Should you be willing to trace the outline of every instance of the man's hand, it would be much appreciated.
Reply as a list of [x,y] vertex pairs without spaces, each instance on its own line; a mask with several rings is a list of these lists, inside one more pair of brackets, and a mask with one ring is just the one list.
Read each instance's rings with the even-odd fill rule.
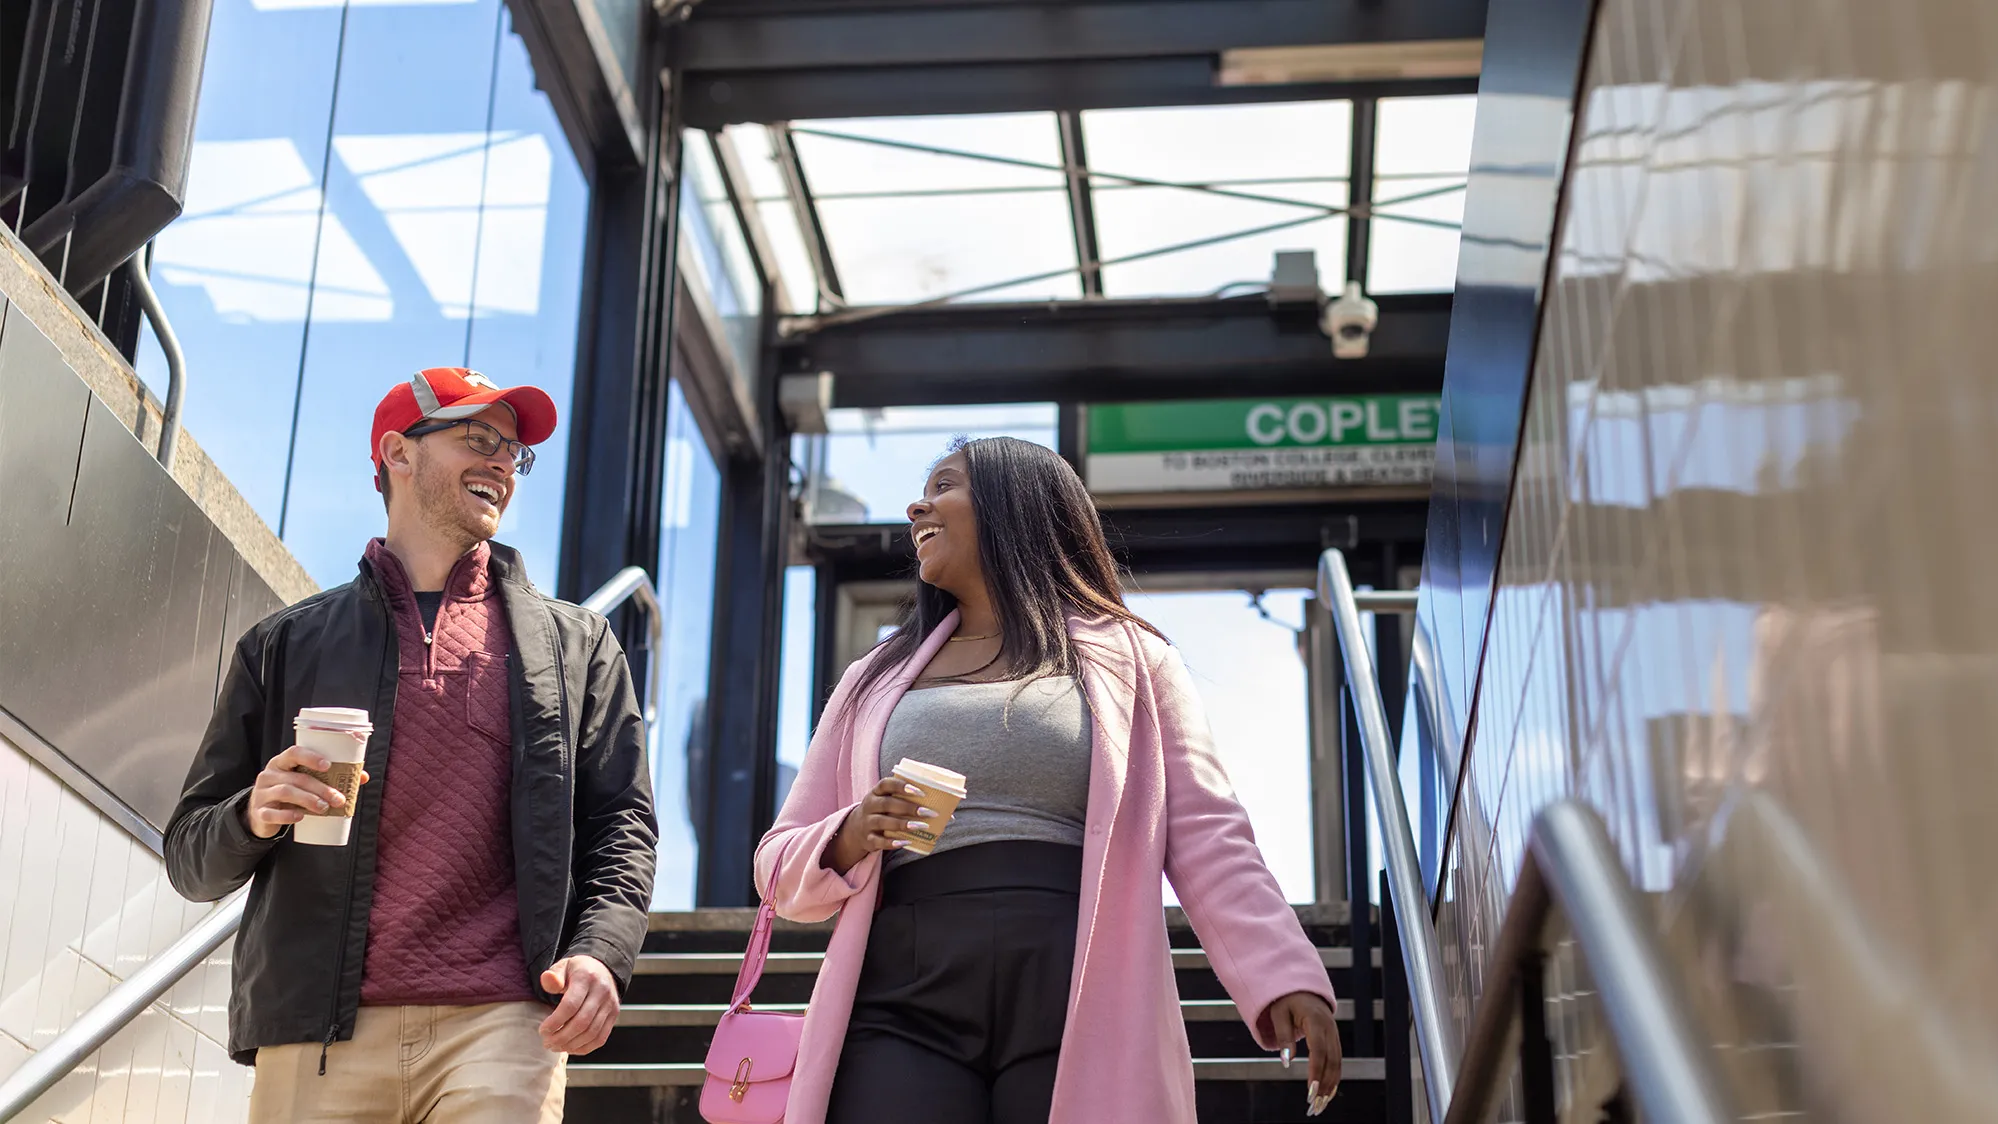
[[1275,1039],[1280,1044],[1285,1066],[1289,1067],[1292,1046],[1301,1035],[1306,1041],[1309,1052],[1308,1116],[1317,1116],[1329,1105],[1340,1083],[1343,1058],[1335,1012],[1322,996],[1308,992],[1297,992],[1282,997],[1271,1004],[1268,1010]]
[[602,1046],[617,1022],[620,1006],[615,980],[608,968],[594,957],[579,955],[557,961],[540,976],[543,990],[563,996],[560,1003],[539,1028],[543,1044],[552,1051],[578,1055],[587,1054]]
[[[306,769],[323,772],[331,765],[327,757],[295,744],[273,758],[256,777],[245,810],[246,827],[253,835],[263,839],[274,838],[286,825],[296,824],[307,815],[320,815],[340,806],[345,800],[339,791],[300,771]],[[367,783],[368,775],[363,771],[360,783]]]

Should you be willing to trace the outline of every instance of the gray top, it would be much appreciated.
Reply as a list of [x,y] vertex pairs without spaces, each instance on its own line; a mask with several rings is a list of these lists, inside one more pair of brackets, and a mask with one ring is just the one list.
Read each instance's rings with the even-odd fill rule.
[[[1085,835],[1093,725],[1087,703],[1074,678],[1048,678],[1027,682],[955,684],[911,690],[898,702],[887,724],[880,751],[880,772],[886,777],[905,756],[965,775],[967,796],[934,849],[936,853],[981,843],[1024,840],[1081,846]],[[920,855],[897,851],[886,857],[886,868],[921,859]]]

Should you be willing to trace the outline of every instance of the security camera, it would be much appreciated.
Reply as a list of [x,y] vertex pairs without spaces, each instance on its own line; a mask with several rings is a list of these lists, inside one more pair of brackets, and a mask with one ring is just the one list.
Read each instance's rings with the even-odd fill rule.
[[1364,358],[1368,353],[1371,334],[1378,323],[1378,308],[1376,302],[1364,296],[1359,281],[1348,281],[1341,296],[1327,305],[1322,313],[1321,326],[1331,339],[1335,357],[1342,359]]

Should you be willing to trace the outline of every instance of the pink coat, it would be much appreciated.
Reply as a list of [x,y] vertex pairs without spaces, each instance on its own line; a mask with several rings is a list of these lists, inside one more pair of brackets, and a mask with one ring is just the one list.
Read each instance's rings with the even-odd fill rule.
[[[1070,635],[1088,644],[1082,680],[1097,727],[1093,744],[1076,957],[1050,1124],[1100,1124],[1103,1120],[1194,1124],[1194,1079],[1163,918],[1162,872],[1170,879],[1215,971],[1264,1049],[1277,1049],[1266,1010],[1275,999],[1300,990],[1334,1000],[1327,973],[1255,845],[1249,822],[1213,752],[1206,716],[1178,651],[1146,631],[1116,620],[1069,619]],[[953,612],[906,663],[886,676],[854,712],[853,686],[872,656],[856,662],[840,680],[777,822],[759,846],[755,862],[760,886],[776,878],[775,909],[784,918],[813,922],[840,915],[808,1009],[786,1124],[823,1124],[878,896],[880,856],[873,853],[843,876],[821,865],[821,856],[849,812],[879,780],[878,755],[888,717],[905,691],[956,628]]]

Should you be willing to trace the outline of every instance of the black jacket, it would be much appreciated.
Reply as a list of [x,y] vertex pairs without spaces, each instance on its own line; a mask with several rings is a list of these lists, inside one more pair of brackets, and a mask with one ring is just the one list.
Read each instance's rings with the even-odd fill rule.
[[[229,1046],[234,1059],[249,1064],[260,1046],[351,1039],[359,1002],[375,870],[381,791],[391,769],[388,752],[397,688],[397,644],[391,608],[365,560],[355,581],[284,608],[250,629],[237,644],[214,714],[166,832],[165,861],[173,887],[190,900],[213,900],[252,882],[234,957]],[[623,987],[628,984],[645,931],[654,878],[656,833],[641,711],[622,650],[603,616],[544,596],[529,583],[517,551],[493,543],[490,564],[512,631],[512,824],[521,939],[534,995],[552,1003],[537,979],[556,960],[581,953],[602,960]],[[243,819],[249,791],[264,763],[293,743],[292,720],[305,705],[366,708],[374,723],[351,841],[346,847],[312,846],[252,836]]]

